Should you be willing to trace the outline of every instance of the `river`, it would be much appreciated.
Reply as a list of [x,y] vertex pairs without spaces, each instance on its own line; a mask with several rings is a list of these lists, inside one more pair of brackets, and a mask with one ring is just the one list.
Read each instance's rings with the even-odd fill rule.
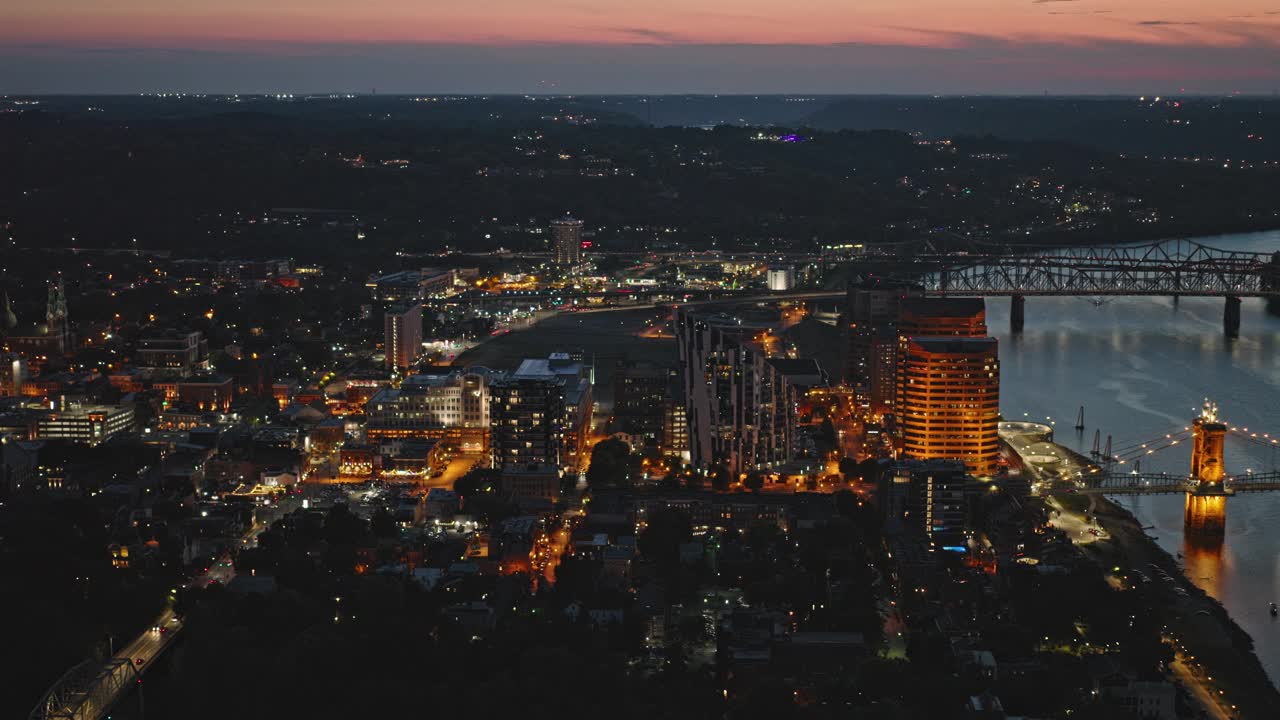
[[[1280,319],[1268,314],[1263,300],[1245,299],[1239,338],[1227,339],[1222,330],[1224,299],[1148,297],[1120,298],[1099,303],[1087,298],[1035,298],[1027,298],[1025,331],[1018,337],[1009,333],[1009,301],[997,298],[987,300],[988,328],[1001,343],[1001,408],[1006,419],[1053,419],[1058,442],[1088,453],[1097,429],[1117,447],[1170,433],[1189,425],[1206,397],[1214,399],[1227,423],[1276,436],[1280,431]],[[1171,555],[1184,554],[1186,575],[1223,604],[1235,621],[1254,638],[1258,656],[1275,683],[1280,684],[1280,622],[1268,615],[1268,602],[1280,602],[1280,492],[1237,495],[1227,501],[1227,532],[1221,548],[1206,550],[1185,546],[1182,529],[1184,498],[1170,494],[1117,499],[1128,508]],[[1229,435],[1224,449],[1227,472],[1268,471],[1280,467],[1280,450],[1257,446]],[[1280,250],[1280,231],[1202,238],[1204,244],[1223,249],[1265,252]],[[1188,472],[1191,446],[1186,442],[1142,459],[1142,471]],[[1077,409],[1085,405],[1085,431],[1074,431]]]

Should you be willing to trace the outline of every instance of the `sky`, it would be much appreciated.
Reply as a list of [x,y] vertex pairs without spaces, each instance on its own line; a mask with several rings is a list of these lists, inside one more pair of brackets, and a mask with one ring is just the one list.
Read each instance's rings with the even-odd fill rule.
[[379,91],[383,92],[714,93],[1139,93],[1143,92],[1270,93],[1280,87],[1280,0],[464,0],[3,0],[0,4],[0,93],[279,92]]

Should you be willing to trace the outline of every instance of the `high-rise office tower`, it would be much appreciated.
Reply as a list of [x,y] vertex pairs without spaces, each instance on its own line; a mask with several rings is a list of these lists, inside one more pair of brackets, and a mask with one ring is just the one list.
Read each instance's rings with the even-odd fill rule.
[[917,336],[905,340],[898,361],[898,399],[896,414],[902,439],[902,452],[907,457],[921,459],[959,459],[974,476],[987,477],[995,474],[998,462],[999,368],[997,340],[989,337],[953,337]]
[[551,224],[554,260],[557,265],[578,266],[582,260],[583,221],[568,216],[555,220]]
[[985,319],[985,301],[980,297],[937,298],[933,297],[910,297],[902,299],[897,326],[899,335],[907,337],[922,336],[984,337],[988,334]]
[[985,321],[985,302],[983,298],[964,297],[956,298],[944,298],[913,296],[902,299],[898,307],[898,317],[893,326],[895,335],[891,371],[895,388],[887,403],[888,412],[892,412],[901,400],[902,387],[900,382],[898,365],[907,348],[907,342],[913,337],[986,337],[988,333]]
[[384,331],[385,365],[389,370],[402,370],[412,366],[421,352],[422,340],[422,324],[421,305],[414,303],[393,305],[387,309],[384,316]]

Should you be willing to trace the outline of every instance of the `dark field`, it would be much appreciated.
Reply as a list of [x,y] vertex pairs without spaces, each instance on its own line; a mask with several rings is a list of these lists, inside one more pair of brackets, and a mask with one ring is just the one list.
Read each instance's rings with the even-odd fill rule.
[[459,366],[479,365],[498,370],[514,369],[523,358],[545,357],[552,352],[582,350],[586,361],[596,365],[595,396],[599,402],[611,403],[613,398],[612,378],[615,368],[622,362],[644,362],[660,365],[674,365],[676,358],[675,340],[644,338],[637,335],[646,327],[646,323],[659,317],[653,309],[613,311],[568,313],[550,318],[529,329],[515,330],[472,349],[460,356],[455,364]]

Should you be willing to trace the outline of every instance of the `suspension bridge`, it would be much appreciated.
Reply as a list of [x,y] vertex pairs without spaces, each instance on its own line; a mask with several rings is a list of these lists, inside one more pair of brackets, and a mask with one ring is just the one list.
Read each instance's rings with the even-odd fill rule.
[[[1100,432],[1096,432],[1091,456],[1100,463],[1102,470],[1085,480],[1087,486],[1083,491],[1110,494],[1150,494],[1183,492],[1197,487],[1199,481],[1191,475],[1163,472],[1142,472],[1141,465],[1144,459],[1161,452],[1194,441],[1194,426],[1188,426],[1153,438],[1112,446],[1110,436],[1103,445]],[[1276,464],[1280,455],[1280,437],[1223,422],[1227,437],[1261,448],[1271,449],[1273,455],[1270,470],[1255,470],[1251,468],[1235,473],[1224,473],[1222,477],[1223,493],[1229,495],[1241,492],[1280,490],[1280,467]]]
[[[1225,529],[1225,499],[1238,493],[1280,490],[1280,472],[1275,463],[1280,448],[1280,437],[1232,424],[1219,417],[1217,406],[1206,399],[1200,414],[1190,425],[1155,438],[1113,446],[1110,436],[1102,446],[1100,433],[1096,433],[1092,455],[1099,465],[1081,479],[1081,492],[1113,495],[1179,493],[1186,495],[1185,526],[1189,533],[1220,534]],[[1227,436],[1260,448],[1270,448],[1272,452],[1272,469],[1263,471],[1247,468],[1242,472],[1228,472],[1225,468],[1225,440]],[[1188,442],[1192,447],[1190,471],[1186,474],[1141,472],[1141,462],[1150,456]]]

